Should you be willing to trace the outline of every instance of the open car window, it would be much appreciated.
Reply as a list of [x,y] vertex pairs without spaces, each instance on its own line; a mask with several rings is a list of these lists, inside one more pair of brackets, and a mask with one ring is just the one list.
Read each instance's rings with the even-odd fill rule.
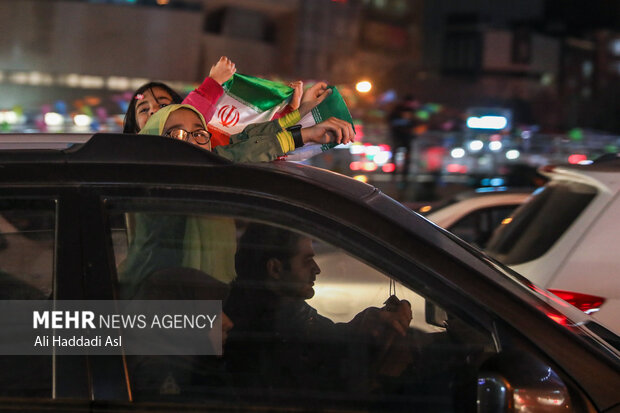
[[[135,402],[202,403],[219,399],[304,408],[315,406],[354,409],[372,405],[394,410],[423,405],[433,410],[458,411],[465,396],[468,404],[475,403],[475,364],[498,351],[493,333],[451,311],[446,312],[426,298],[426,293],[401,284],[375,261],[372,266],[367,263],[362,250],[358,256],[346,251],[346,239],[328,241],[309,232],[307,223],[284,220],[280,216],[261,213],[254,216],[252,210],[230,215],[209,209],[164,202],[109,203],[113,248],[117,265],[117,297],[128,300],[175,300],[198,299],[221,300],[223,307],[223,354],[219,356],[127,356],[128,373]],[[395,312],[412,314],[400,331],[392,325]]]

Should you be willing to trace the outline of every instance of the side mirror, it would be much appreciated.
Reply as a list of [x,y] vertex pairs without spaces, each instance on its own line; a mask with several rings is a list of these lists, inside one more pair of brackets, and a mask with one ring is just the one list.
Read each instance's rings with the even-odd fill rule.
[[521,352],[510,353],[503,352],[493,356],[484,362],[480,368],[477,380],[477,413],[530,411],[543,412],[561,412],[572,411],[572,405],[567,387],[558,375],[547,365],[535,357],[527,353]]

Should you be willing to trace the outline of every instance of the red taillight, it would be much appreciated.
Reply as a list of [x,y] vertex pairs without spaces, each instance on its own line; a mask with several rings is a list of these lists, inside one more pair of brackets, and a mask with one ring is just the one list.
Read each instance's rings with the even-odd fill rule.
[[588,314],[598,311],[603,303],[605,302],[605,298],[591,295],[567,291],[553,289],[549,289],[549,291],[571,304],[579,309],[584,312]]

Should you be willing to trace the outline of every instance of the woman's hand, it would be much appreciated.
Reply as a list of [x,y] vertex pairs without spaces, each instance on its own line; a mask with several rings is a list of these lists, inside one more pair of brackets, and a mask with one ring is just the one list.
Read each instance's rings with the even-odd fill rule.
[[221,85],[230,79],[236,71],[235,65],[230,59],[223,55],[216,64],[211,67],[209,74],[209,76],[219,84]]
[[296,110],[300,107],[300,103],[303,95],[303,81],[300,80],[289,83],[288,86],[294,89],[293,94],[289,103],[289,106],[294,110]]

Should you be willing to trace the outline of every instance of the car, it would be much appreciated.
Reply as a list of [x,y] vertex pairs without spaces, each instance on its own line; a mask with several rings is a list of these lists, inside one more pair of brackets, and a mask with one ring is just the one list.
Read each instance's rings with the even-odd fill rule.
[[532,200],[516,210],[512,216],[505,220],[489,242],[487,249],[489,254],[537,284],[548,289],[594,317],[616,332],[620,331],[620,282],[615,274],[620,266],[620,256],[615,248],[617,235],[620,230],[620,202],[618,180],[620,176],[620,160],[617,155],[588,165],[549,165],[540,170],[551,179],[548,183],[533,194]]
[[[495,187],[461,192],[451,198],[438,204],[426,204],[416,207],[416,211],[434,223],[456,235],[463,240],[479,248],[484,248],[494,229],[519,206],[528,200],[532,192],[531,188],[517,188]],[[358,260],[352,259],[343,251],[329,249],[321,252],[317,260],[321,267],[333,268],[337,266],[342,274],[354,274],[358,285],[353,289],[346,283],[341,282],[338,276],[329,277],[315,287],[322,292],[310,301],[320,312],[337,321],[345,322],[352,319],[362,307],[355,304],[366,302],[385,293],[385,282],[372,267],[361,265]],[[425,301],[420,297],[407,297],[416,312],[424,313]],[[436,331],[436,327],[427,325],[419,325],[418,328],[428,331]],[[410,208],[414,205],[403,203]],[[340,296],[340,300],[333,299]]]
[[417,211],[433,222],[479,248],[484,249],[494,230],[519,206],[528,200],[534,189],[528,187],[518,188],[520,187],[511,188],[499,186],[479,188],[475,190],[461,192],[449,200],[436,205],[427,204],[419,207]]
[[[235,164],[186,142],[158,136],[110,134],[87,136],[50,135],[0,136],[0,211],[3,242],[0,253],[1,312],[0,317],[0,408],[23,411],[270,411],[540,411],[613,412],[620,406],[620,357],[618,337],[591,318],[369,185],[327,170],[281,161],[256,164]],[[313,283],[314,300],[321,299],[327,309],[345,304],[362,318],[335,324],[311,312],[308,329],[287,331],[285,336],[264,330],[254,334],[232,314],[233,330],[213,329],[207,342],[188,340],[168,350],[155,350],[155,335],[133,349],[127,339],[134,326],[125,323],[114,332],[124,340],[106,353],[97,345],[38,349],[11,329],[25,320],[27,334],[47,320],[40,312],[14,310],[39,305],[53,310],[49,335],[54,339],[75,315],[58,309],[107,305],[120,308],[127,305],[215,302],[227,311],[239,279],[231,280],[229,269],[250,263],[234,253],[238,243],[257,253],[264,250],[265,242],[245,243],[249,229],[259,226],[286,231],[311,240],[315,256],[304,257],[303,264],[320,271]],[[368,301],[356,300],[356,292],[365,282],[339,260],[330,263],[327,254],[343,252],[359,268],[370,268],[382,282],[385,290]],[[425,303],[421,309],[414,305],[412,323],[401,334],[364,316],[388,317],[395,298]],[[320,288],[332,277],[350,293],[343,297]],[[293,265],[280,258],[266,261],[272,271],[292,271]],[[272,291],[276,277],[250,282],[256,288]],[[200,258],[222,256],[213,262],[188,263],[185,255],[197,252]],[[331,334],[310,334],[317,319],[330,326]],[[235,357],[249,355],[244,374],[233,369]],[[203,353],[202,348],[220,342],[225,350]],[[82,334],[94,334],[98,329],[83,323]],[[193,232],[216,228],[203,238]],[[175,231],[164,230],[171,223]]]

